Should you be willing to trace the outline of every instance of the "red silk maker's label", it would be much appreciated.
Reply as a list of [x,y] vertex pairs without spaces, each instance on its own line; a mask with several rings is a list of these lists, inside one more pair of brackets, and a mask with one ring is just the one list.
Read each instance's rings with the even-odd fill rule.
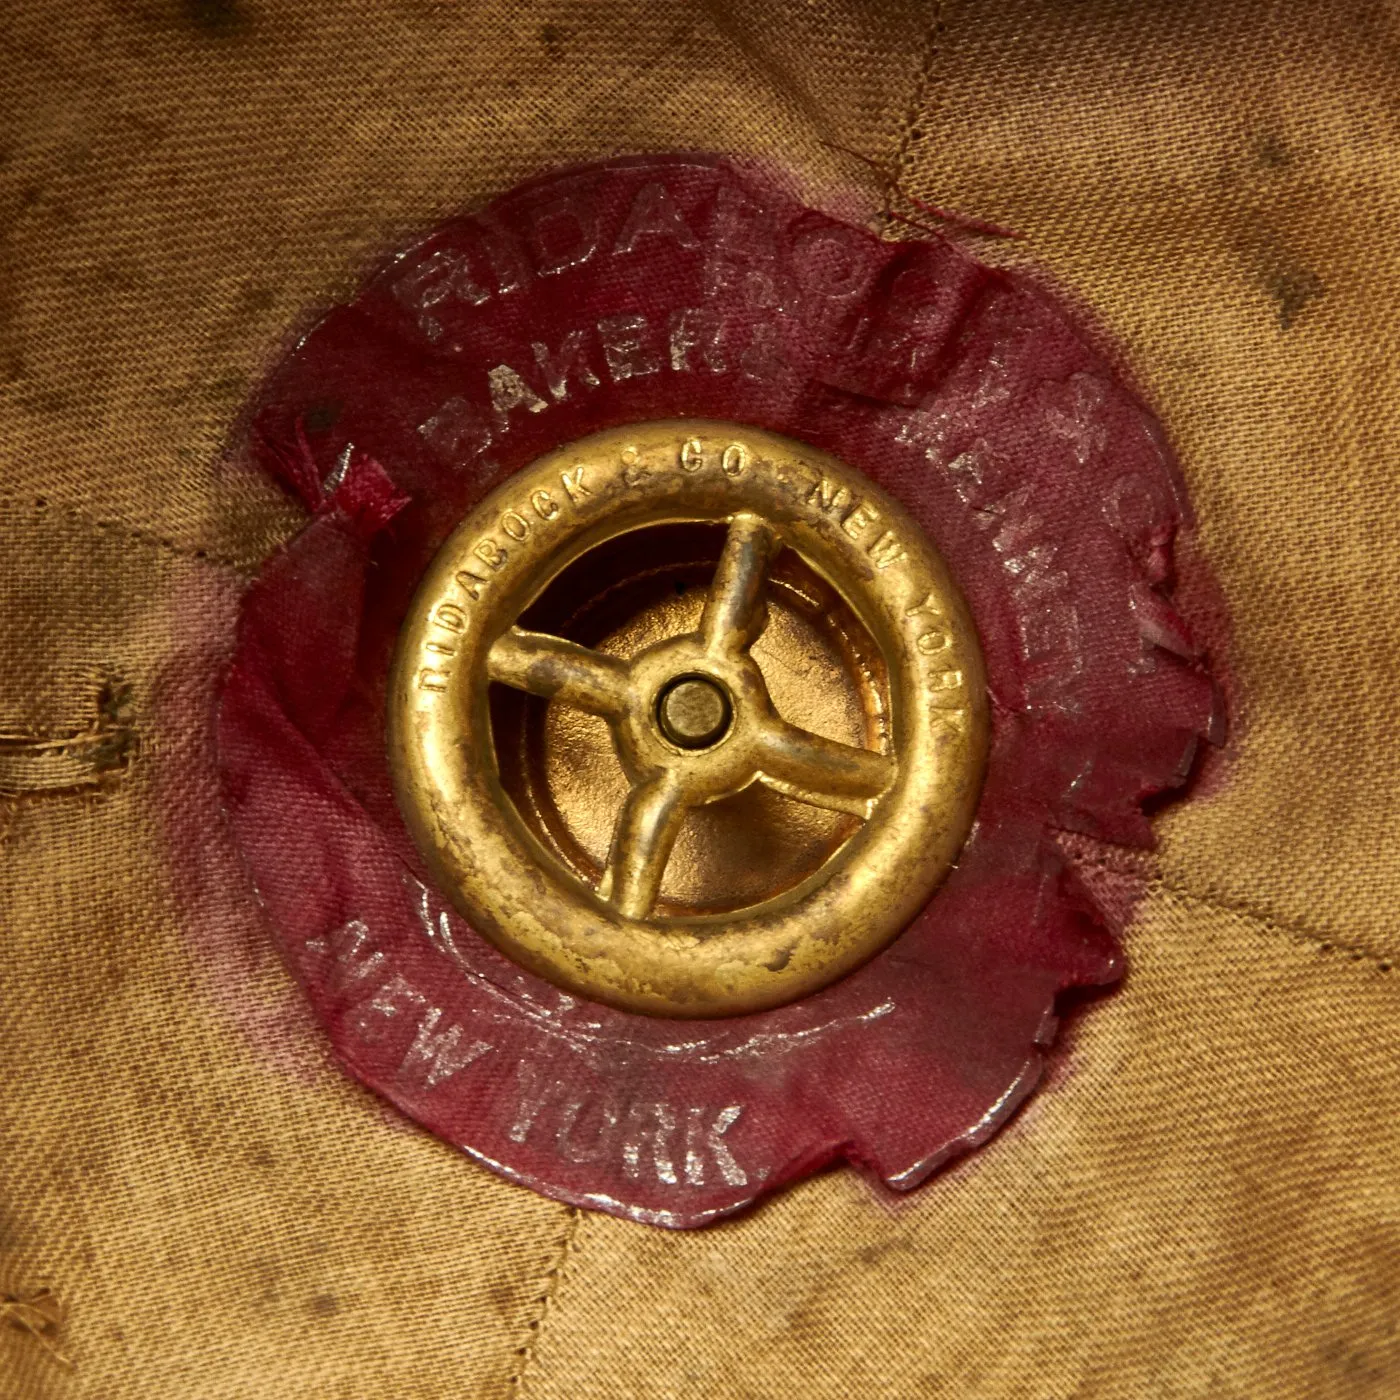
[[[841,1157],[899,1191],[992,1136],[1037,1084],[1066,989],[1109,985],[1121,974],[1120,952],[1091,891],[1066,858],[1064,834],[1126,848],[1152,844],[1142,801],[1186,780],[1199,739],[1219,724],[1216,690],[1173,596],[1174,546],[1190,515],[1162,429],[1067,312],[1027,279],[989,268],[948,242],[893,242],[801,204],[767,180],[719,158],[661,155],[557,172],[527,183],[382,264],[351,303],[332,309],[269,375],[250,411],[245,466],[271,471],[313,511],[306,528],[271,560],[246,596],[217,726],[223,800],[269,929],[346,1069],[409,1116],[501,1174],[562,1200],[669,1227],[701,1226]],[[665,1021],[584,1002],[521,970],[480,937],[434,885],[397,812],[386,757],[384,700],[393,645],[418,579],[451,529],[491,488],[545,451],[608,426],[674,417],[720,418],[774,430],[837,455],[901,500],[949,563],[979,626],[990,682],[994,732],[981,808],[957,868],[905,932],[864,967],[821,992],[773,1011],[716,1021]]]

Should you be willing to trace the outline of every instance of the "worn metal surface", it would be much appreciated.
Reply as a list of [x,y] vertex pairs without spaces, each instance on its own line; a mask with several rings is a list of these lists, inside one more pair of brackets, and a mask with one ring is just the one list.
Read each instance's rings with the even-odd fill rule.
[[[989,742],[986,690],[975,627],[942,560],[901,505],[827,453],[753,428],[710,422],[662,422],[617,428],[547,454],[488,497],[443,546],[409,611],[390,687],[391,760],[403,814],[443,884],[472,923],[518,962],[570,991],[629,1010],[672,1016],[724,1016],[781,1005],[829,983],[876,953],[919,911],[950,867],[971,825]],[[639,541],[649,527],[720,521],[728,530],[697,628],[657,639],[627,658],[514,624],[566,568],[609,541]],[[488,702],[488,679],[602,718],[630,787],[614,823],[607,864],[598,874],[565,861],[502,783]],[[781,714],[752,650],[767,622],[765,577],[771,560],[785,547],[810,564],[847,603],[880,656],[886,683],[864,687],[868,743],[846,743],[822,730],[820,706]],[[757,782],[793,801],[860,818],[860,824],[795,880],[721,913],[658,899],[673,848],[690,811],[737,797]],[[761,852],[789,804],[731,809],[741,848]],[[676,743],[660,715],[688,695],[696,711],[693,742]]]

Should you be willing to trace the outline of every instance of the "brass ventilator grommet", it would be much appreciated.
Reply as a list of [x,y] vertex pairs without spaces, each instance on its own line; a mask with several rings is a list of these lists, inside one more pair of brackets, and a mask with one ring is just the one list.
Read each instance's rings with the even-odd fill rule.
[[516,961],[574,993],[634,1011],[666,1016],[722,1016],[777,1006],[818,989],[872,957],[920,911],[953,863],[973,821],[989,741],[985,677],[975,627],[943,562],[903,507],[835,458],[799,443],[734,423],[651,422],[605,432],[546,454],[496,490],[453,533],[427,571],[400,636],[389,695],[390,756],[402,812],[444,889],[476,928]]

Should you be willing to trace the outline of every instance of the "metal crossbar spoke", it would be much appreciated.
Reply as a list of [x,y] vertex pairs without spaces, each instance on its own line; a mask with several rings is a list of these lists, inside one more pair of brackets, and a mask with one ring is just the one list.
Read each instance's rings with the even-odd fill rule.
[[488,668],[491,679],[545,698],[556,699],[607,719],[621,718],[628,704],[628,667],[625,662],[552,635],[512,628],[495,642],[489,651]]
[[659,892],[666,866],[686,813],[681,786],[672,773],[662,773],[632,789],[619,816],[615,830],[609,864],[598,890],[600,897],[613,904],[624,917],[644,920],[651,912]]
[[763,631],[767,616],[764,594],[765,570],[778,542],[774,531],[755,515],[739,514],[732,521],[705,608],[700,629],[707,650],[714,652],[735,652],[748,648]]
[[893,759],[873,751],[831,740],[778,719],[763,727],[758,740],[758,759],[761,780],[773,789],[812,805],[869,817],[875,799],[888,787],[896,772]]

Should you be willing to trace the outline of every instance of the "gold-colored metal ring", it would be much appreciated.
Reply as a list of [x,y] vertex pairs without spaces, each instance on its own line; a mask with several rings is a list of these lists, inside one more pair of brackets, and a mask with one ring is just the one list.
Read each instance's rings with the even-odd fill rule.
[[[858,966],[890,941],[923,906],[953,863],[972,823],[989,740],[984,671],[974,625],[944,564],[906,510],[831,455],[757,429],[719,422],[668,421],[610,430],[545,455],[494,491],[451,536],[427,572],[401,634],[389,695],[390,755],[402,811],[443,886],[475,927],[516,961],[575,993],[633,1011],[676,1017],[720,1016],[769,1008],[808,994]],[[732,894],[668,889],[668,863],[689,819],[764,791],[768,817],[739,834],[758,870],[730,870]],[[559,810],[558,788],[586,807],[614,780],[624,791],[606,854],[590,853]],[[829,825],[800,848],[811,869],[785,855],[788,798]],[[665,595],[648,632],[615,625],[640,586],[659,581]],[[560,635],[601,596],[614,612],[582,640]],[[661,606],[691,609],[678,635],[655,635]],[[749,897],[772,847],[776,886]],[[787,653],[763,635],[769,616],[781,617]],[[713,570],[708,587],[686,588],[683,570]],[[720,536],[708,565],[696,540]],[[837,715],[831,696],[856,697]],[[616,756],[598,754],[600,733]]]

